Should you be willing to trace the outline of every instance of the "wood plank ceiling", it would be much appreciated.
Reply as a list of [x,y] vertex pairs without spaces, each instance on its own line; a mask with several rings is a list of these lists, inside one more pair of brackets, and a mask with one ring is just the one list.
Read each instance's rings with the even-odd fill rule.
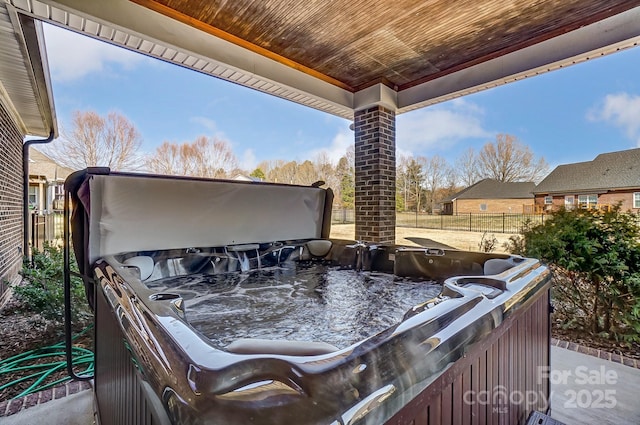
[[639,6],[640,0],[429,0],[425,1],[407,0],[381,1],[361,0],[130,0],[140,5],[219,37],[352,92],[382,83],[397,91],[412,87],[544,41]]

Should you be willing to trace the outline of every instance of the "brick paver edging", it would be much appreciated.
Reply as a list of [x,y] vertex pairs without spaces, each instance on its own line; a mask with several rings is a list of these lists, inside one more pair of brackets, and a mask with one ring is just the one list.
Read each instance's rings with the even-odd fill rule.
[[640,369],[640,362],[639,360],[612,353],[606,351],[585,346],[571,342],[551,338],[551,345],[588,355],[596,357],[635,368]]
[[71,381],[71,382],[22,397],[0,402],[0,417],[9,416],[17,413],[23,410],[55,399],[59,399],[91,388],[91,383],[87,381]]
[[[51,400],[60,398],[77,393],[81,391],[91,389],[91,384],[87,381],[72,381],[63,385],[32,394],[20,398],[0,402],[0,417],[9,416],[28,408],[44,403]],[[631,358],[578,344],[552,338],[551,345],[603,359],[635,368],[640,369],[640,361]]]

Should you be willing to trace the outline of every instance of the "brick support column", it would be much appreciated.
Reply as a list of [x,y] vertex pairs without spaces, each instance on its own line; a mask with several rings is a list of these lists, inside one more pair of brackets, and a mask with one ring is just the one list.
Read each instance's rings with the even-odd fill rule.
[[356,111],[354,119],[355,141],[355,238],[366,242],[389,243],[395,243],[395,226],[396,222],[395,199],[396,170],[395,151],[395,113],[379,105],[365,109]]

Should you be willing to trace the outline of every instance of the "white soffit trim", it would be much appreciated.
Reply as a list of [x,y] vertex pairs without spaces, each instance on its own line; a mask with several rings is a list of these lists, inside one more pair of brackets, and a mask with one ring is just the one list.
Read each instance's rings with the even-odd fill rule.
[[159,59],[204,73],[348,119],[353,119],[353,93],[221,39],[126,0],[93,1],[81,0],[9,0],[13,5],[24,13],[47,22]]
[[0,5],[0,100],[23,135],[48,137],[51,132],[57,133],[57,127],[48,69],[46,63],[46,54],[42,51],[41,44],[42,36],[40,23],[29,18],[21,17],[13,6],[4,3]]
[[398,93],[399,114],[455,98],[565,67],[636,46],[640,43],[640,8],[636,8],[529,47],[410,88],[404,90]]

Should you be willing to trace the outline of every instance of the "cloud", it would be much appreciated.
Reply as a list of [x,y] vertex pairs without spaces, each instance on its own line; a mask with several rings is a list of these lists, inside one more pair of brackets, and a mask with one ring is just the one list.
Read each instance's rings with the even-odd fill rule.
[[319,155],[326,154],[330,161],[335,165],[347,152],[354,144],[354,133],[347,126],[339,128],[338,132],[333,138],[330,145],[328,147],[312,150],[310,154],[309,158],[315,158]]
[[624,131],[627,137],[635,141],[638,147],[640,147],[640,96],[622,93],[612,94],[606,96],[601,104],[587,112],[587,118],[592,121],[603,121],[613,125]]
[[239,167],[244,170],[248,171],[250,174],[256,168],[257,162],[255,153],[253,149],[246,149],[243,153],[239,161],[240,162]]
[[204,117],[200,116],[190,117],[189,121],[193,123],[201,125],[214,134],[218,132],[217,129],[217,125],[215,121],[209,118]]
[[461,140],[468,138],[478,138],[493,137],[493,133],[485,129],[482,122],[484,111],[477,105],[462,99],[457,99],[446,104],[429,107],[398,116],[396,128],[398,149],[407,152],[442,150],[452,146]]
[[[396,126],[396,156],[411,156],[420,151],[439,150],[445,149],[460,140],[467,138],[494,138],[494,133],[483,128],[482,123],[483,110],[477,105],[462,99],[457,99],[446,104],[420,110],[397,116]],[[314,158],[321,154],[326,154],[335,165],[354,144],[354,132],[344,125],[333,138],[329,146],[311,151],[309,157]]]
[[143,55],[80,35],[73,32],[50,25],[44,25],[45,41],[50,70],[53,80],[60,82],[67,82],[80,79],[90,74],[101,72],[115,64],[127,69],[131,69],[146,59]]

